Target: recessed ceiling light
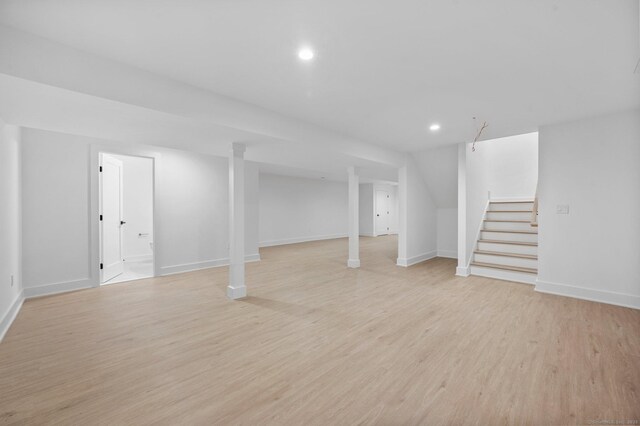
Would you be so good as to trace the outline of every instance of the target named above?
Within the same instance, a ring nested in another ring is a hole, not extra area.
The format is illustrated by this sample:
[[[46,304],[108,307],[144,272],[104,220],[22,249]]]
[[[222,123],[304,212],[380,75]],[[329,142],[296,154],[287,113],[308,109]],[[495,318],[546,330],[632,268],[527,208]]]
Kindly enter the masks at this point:
[[[435,123],[433,124],[428,128],[432,131],[437,131],[439,130],[441,126],[439,124]]]
[[[298,51],[298,58],[304,61],[309,61],[314,58],[314,51],[309,48],[303,48]]]

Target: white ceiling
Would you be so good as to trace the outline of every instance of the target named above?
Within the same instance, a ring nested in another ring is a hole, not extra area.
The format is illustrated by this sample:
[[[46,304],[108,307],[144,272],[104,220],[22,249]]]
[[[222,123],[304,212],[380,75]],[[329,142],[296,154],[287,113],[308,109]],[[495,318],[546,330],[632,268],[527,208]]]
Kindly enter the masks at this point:
[[[0,23],[42,36],[51,40],[273,110],[282,114],[310,122],[361,140],[404,151],[418,151],[439,145],[471,140],[474,133],[472,115],[489,122],[485,139],[534,131],[542,125],[640,106],[640,74],[632,74],[638,58],[638,0],[428,0],[348,0],[271,0],[138,0],[1,0]],[[315,61],[301,64],[295,56],[298,46],[310,45],[318,52]],[[434,121],[442,123],[442,131],[433,135],[426,128]]]

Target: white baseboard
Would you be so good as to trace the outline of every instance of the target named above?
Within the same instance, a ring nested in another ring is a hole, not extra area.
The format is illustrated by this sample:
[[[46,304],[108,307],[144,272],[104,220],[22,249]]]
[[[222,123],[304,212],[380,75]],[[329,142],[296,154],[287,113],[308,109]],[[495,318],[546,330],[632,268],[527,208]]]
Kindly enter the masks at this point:
[[[24,300],[23,292],[20,292],[9,308],[8,310],[0,321],[0,343],[8,331],[11,325],[17,316],[23,304]]]
[[[350,268],[359,268],[360,266],[360,259],[348,259],[347,266]]]
[[[307,242],[325,240],[343,238],[349,237],[347,234],[332,234],[330,235],[326,235],[306,237],[301,237],[284,239],[276,240],[264,241],[259,243],[259,247],[268,247],[282,245],[293,244]]]
[[[457,259],[458,255],[457,251],[451,250],[437,250],[437,257],[441,257]]]
[[[129,256],[125,258],[125,262],[139,262],[153,260],[153,256],[154,255],[151,254],[147,255]]]
[[[467,267],[459,267],[459,265],[456,269],[456,276],[467,277],[470,275],[469,272],[469,268]]]
[[[376,237],[377,235],[373,233],[369,232],[370,233],[361,233],[358,235],[365,237]]]
[[[636,309],[640,309],[640,296],[614,292],[592,289],[565,284],[555,283],[545,281],[537,280],[536,283],[535,291],[556,295],[615,305]]]
[[[229,265],[229,258],[219,259],[197,262],[168,266],[160,268],[161,276],[171,275],[180,273],[193,271]],[[245,255],[245,261],[247,262],[260,261],[260,254]]]
[[[246,297],[247,293],[247,289],[245,285],[240,286],[238,287],[234,287],[230,285],[228,286],[227,287],[227,296],[228,298],[233,300],[242,298]]]
[[[432,251],[408,258],[397,258],[397,266],[408,267],[425,261],[433,258],[437,256],[437,250],[432,250]]]
[[[67,282],[54,283],[31,287],[24,287],[23,290],[25,299],[73,291],[95,287],[91,279],[86,278]]]
[[[469,270],[471,275],[495,279],[534,285],[536,280],[536,275],[514,271],[505,270],[490,268],[475,266],[471,266]]]

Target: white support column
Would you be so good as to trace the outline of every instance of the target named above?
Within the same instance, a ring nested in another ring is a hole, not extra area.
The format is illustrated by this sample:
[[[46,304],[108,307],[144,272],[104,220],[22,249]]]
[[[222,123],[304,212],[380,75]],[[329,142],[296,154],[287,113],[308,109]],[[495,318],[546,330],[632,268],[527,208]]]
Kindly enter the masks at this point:
[[[456,275],[465,277],[469,275],[469,271],[467,257],[467,221],[466,214],[467,210],[466,201],[466,143],[460,143],[458,147],[458,243],[457,247],[458,253],[458,263],[456,271]]]
[[[348,167],[348,214],[349,218],[348,223],[349,247],[349,256],[347,264],[349,268],[356,268],[360,267],[359,248],[359,178],[354,167]]]
[[[398,215],[398,250],[397,265],[400,266],[407,267],[408,265],[407,255],[408,237],[408,185],[407,166],[406,164],[398,169],[398,204],[399,208]]]
[[[232,299],[236,299],[246,297],[247,292],[245,282],[245,244],[244,240],[245,228],[245,216],[244,171],[245,167],[244,160],[245,145],[240,143],[233,143],[229,159],[229,213],[230,247],[229,256],[230,260],[229,269],[229,283],[227,289],[227,296]]]

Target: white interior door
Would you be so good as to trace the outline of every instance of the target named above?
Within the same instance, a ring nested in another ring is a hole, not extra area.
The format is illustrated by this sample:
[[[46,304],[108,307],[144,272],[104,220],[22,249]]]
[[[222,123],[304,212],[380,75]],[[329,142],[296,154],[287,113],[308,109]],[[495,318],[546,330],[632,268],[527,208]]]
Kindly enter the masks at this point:
[[[122,176],[122,161],[102,153],[101,158],[100,187],[101,228],[101,284],[124,272],[122,250],[122,227],[124,223],[122,216],[123,185]]]
[[[390,205],[389,194],[387,191],[377,190],[376,193],[375,205],[376,207],[376,215],[375,219],[376,235],[385,235],[389,234],[390,212]]]

